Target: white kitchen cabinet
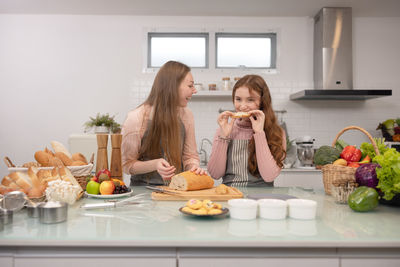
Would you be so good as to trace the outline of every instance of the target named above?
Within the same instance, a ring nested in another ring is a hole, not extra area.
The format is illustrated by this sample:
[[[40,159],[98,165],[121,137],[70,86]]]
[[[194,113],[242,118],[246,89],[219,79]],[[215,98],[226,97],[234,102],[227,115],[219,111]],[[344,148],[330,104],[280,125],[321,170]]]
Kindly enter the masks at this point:
[[[43,257],[37,258],[28,257],[24,258],[15,258],[14,267],[55,267],[53,266],[62,267],[80,266],[91,267],[108,267],[112,266],[125,267],[133,267],[131,266],[139,267],[143,266],[148,267],[157,267],[161,266],[170,267],[176,267],[176,258],[131,258],[127,257],[115,258],[107,258],[100,256],[93,258],[89,257],[71,258],[62,257],[54,258]],[[0,263],[1,266],[13,266],[11,265],[4,265]]]
[[[261,267],[273,266],[286,267],[292,266],[301,267],[339,267],[339,260],[332,258],[317,258],[313,259],[309,258],[210,258],[206,259],[202,258],[191,258],[189,259],[179,259],[179,267],[202,267],[206,266],[211,267],[223,267],[227,266],[232,267],[244,267],[242,266]]]
[[[12,267],[13,265],[13,258],[8,256],[0,256],[0,266],[3,267]]]
[[[379,266],[386,267],[399,267],[400,265],[400,258],[354,258],[350,259],[343,259],[342,258],[340,267],[375,267]]]

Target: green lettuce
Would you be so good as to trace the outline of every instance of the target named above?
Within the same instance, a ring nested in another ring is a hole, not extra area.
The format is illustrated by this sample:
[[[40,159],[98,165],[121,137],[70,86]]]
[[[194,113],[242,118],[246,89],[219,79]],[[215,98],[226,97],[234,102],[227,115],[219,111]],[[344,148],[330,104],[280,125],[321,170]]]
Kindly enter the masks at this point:
[[[396,194],[400,193],[400,152],[398,152],[393,148],[387,150],[384,154],[378,155],[372,160],[379,164],[382,168],[376,168],[377,177],[379,181],[377,187],[381,190],[384,195],[383,198],[387,200],[391,200]]]
[[[371,143],[363,142],[360,147],[360,149],[362,153],[362,158],[363,158],[368,155],[373,160],[376,155],[376,153],[374,148],[372,144]],[[374,138],[375,141],[377,145],[379,151],[381,155],[385,153],[385,152],[390,149],[384,144],[384,138]]]

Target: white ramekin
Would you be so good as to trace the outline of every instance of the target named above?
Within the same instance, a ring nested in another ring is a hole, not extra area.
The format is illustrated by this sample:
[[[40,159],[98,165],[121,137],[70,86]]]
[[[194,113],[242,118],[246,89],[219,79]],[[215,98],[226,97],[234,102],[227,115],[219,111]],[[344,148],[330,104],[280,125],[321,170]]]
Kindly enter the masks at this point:
[[[251,220],[256,218],[257,216],[257,210],[258,204],[256,200],[250,199],[230,199],[232,200],[228,200],[228,202],[230,213],[230,217],[235,219],[246,220]]]
[[[258,201],[259,209],[259,213],[260,217],[264,219],[279,220],[285,219],[287,214],[287,202],[283,200],[277,199],[259,199]]]
[[[286,201],[288,205],[289,217],[296,219],[300,219],[307,220],[315,219],[316,215],[317,206],[317,202],[312,200],[302,199],[288,199]]]

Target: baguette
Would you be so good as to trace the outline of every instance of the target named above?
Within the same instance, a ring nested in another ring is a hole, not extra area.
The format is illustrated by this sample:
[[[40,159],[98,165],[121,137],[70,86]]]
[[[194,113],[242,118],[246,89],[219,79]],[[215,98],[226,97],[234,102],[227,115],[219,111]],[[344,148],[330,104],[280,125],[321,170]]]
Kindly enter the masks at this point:
[[[75,178],[67,167],[61,167],[63,168],[59,168],[59,173],[62,180],[71,182],[72,185],[76,185],[77,186],[81,189],[81,187],[77,180]]]
[[[29,191],[32,187],[32,182],[28,174],[20,172],[13,172],[8,175],[24,192],[24,193],[28,193]]]
[[[57,141],[52,141],[50,142],[53,149],[56,153],[58,152],[62,152],[70,158],[72,157],[72,156],[62,143],[61,143]]]
[[[73,161],[71,165],[69,166],[80,166],[87,165],[85,162],[78,160],[77,161]]]
[[[6,187],[11,189],[13,191],[22,189],[8,176],[4,176],[2,180],[1,184]]]
[[[88,163],[86,158],[83,154],[79,153],[74,153],[72,156],[72,161],[80,161],[86,163],[83,165],[87,165]]]
[[[47,186],[46,185],[41,183],[35,172],[36,170],[36,172],[39,171],[35,168],[30,167],[27,172],[30,179],[32,183],[32,186],[28,193],[28,196],[32,198],[35,198],[40,197],[44,195],[44,192]]]
[[[235,112],[237,113],[232,113],[234,114],[230,117],[235,118],[247,118],[251,116],[248,112]]]
[[[52,166],[50,164],[51,159],[55,157],[44,151],[36,151],[34,155],[35,160],[42,166],[44,167],[48,167]]]
[[[178,174],[172,177],[171,182],[169,186],[170,189],[173,189],[183,191],[191,191],[195,190],[208,189],[213,187],[214,183],[214,181],[210,176],[206,175],[198,175],[193,172],[189,171],[187,171]]]
[[[56,152],[55,155],[56,158],[60,159],[65,166],[71,166],[73,162],[73,160],[68,156],[64,153],[62,152]]]

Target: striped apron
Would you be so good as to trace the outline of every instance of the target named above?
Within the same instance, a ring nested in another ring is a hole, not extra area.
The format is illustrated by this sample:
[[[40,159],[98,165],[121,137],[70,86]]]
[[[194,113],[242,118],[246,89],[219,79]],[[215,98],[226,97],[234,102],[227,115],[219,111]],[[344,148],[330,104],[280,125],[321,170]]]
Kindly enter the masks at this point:
[[[248,148],[249,140],[241,140],[235,139],[230,142],[228,146],[226,171],[223,177],[223,183],[227,185],[235,187],[257,186],[273,186],[274,182],[266,182],[259,176],[255,176],[251,174],[248,170]]]

